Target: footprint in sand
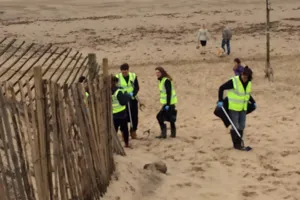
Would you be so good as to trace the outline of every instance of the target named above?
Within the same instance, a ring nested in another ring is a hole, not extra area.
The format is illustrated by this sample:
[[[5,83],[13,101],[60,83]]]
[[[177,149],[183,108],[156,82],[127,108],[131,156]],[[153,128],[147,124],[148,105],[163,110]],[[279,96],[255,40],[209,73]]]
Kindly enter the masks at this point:
[[[258,195],[256,192],[250,191],[243,191],[242,194],[244,197],[254,197]]]

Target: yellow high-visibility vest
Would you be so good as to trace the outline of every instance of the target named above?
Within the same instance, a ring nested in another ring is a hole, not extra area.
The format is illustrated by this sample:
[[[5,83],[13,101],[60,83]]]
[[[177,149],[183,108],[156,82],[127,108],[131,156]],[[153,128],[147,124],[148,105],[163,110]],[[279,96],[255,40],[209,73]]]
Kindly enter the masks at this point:
[[[164,77],[163,79],[162,77],[162,81],[161,79],[159,83],[160,97],[160,103],[164,105],[167,103],[167,95],[165,87],[165,81],[169,78]],[[177,103],[177,97],[176,92],[173,85],[173,83],[171,80],[171,97],[170,104],[173,105]]]
[[[113,95],[112,93],[112,110],[113,114],[118,113],[125,110],[126,108],[126,106],[125,105],[121,105],[118,100],[117,97],[118,93],[123,91],[121,89],[117,89],[114,93]]]
[[[88,104],[88,100],[89,94],[88,92],[85,92],[85,99],[84,100],[85,104]]]
[[[136,78],[136,74],[131,72],[129,72],[129,78],[128,83],[127,83],[122,74],[123,73],[116,74],[116,76],[119,80],[118,85],[119,83],[119,87],[121,87],[123,91],[127,91],[125,92],[130,93],[134,91],[134,83]]]
[[[239,76],[236,76],[232,78],[233,84],[234,89],[229,90],[227,94],[228,98],[229,106],[229,110],[238,111],[247,111],[248,103],[250,98],[250,94],[252,89],[252,84],[250,80],[245,90]]]

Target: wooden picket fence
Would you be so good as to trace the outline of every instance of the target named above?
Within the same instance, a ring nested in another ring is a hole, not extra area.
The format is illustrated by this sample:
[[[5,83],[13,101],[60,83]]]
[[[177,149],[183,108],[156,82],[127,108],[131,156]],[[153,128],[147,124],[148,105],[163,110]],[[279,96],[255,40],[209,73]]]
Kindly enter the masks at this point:
[[[43,80],[41,67],[34,67],[34,90],[30,90],[32,86],[29,82],[18,81],[21,98],[17,99],[14,85],[8,82],[2,82],[0,90],[0,200],[93,200],[100,199],[105,192],[114,169],[113,151],[126,155],[119,141],[112,126],[110,77],[105,69],[102,76],[96,76],[93,81],[88,82],[89,97],[86,104],[85,99],[85,91],[83,85],[79,83],[61,85],[56,82]]]

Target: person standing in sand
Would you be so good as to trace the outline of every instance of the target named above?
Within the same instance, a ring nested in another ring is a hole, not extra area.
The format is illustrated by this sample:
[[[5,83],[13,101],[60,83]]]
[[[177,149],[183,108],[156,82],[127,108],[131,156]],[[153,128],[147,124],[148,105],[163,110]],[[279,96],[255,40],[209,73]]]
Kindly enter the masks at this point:
[[[210,34],[207,29],[205,24],[203,24],[199,30],[198,32],[197,41],[197,48],[198,50],[200,43],[201,45],[201,49],[200,53],[202,54],[206,54],[206,51],[205,50],[207,43],[208,38],[209,40]]]
[[[242,73],[244,69],[244,67],[245,66],[241,65],[241,62],[239,58],[235,58],[234,61],[234,65],[233,69],[235,76],[240,76]]]
[[[139,84],[136,73],[130,72],[129,71],[129,66],[126,62],[120,66],[121,73],[116,74],[117,79],[118,77],[119,82],[119,86],[131,96],[131,98],[128,105],[125,106],[127,106],[127,110],[128,122],[131,122],[132,119],[132,126],[130,129],[130,134],[132,139],[136,139],[137,137],[136,130],[137,132],[138,124],[138,102],[136,98],[137,95],[139,91]],[[130,117],[130,113],[131,115],[131,120]]]
[[[235,76],[225,83],[219,87],[219,91],[219,95],[218,93],[219,99],[217,105],[219,108],[223,107],[223,96],[224,90],[229,90],[227,94],[228,98],[228,105],[229,115],[234,125],[239,132],[242,138],[245,127],[246,121],[246,117],[248,106],[249,100],[254,106],[256,109],[256,105],[255,101],[251,95],[252,89],[252,70],[246,66],[244,70],[240,76]],[[240,138],[232,127],[231,131],[230,131],[234,149],[243,150],[241,137]]]
[[[221,46],[224,52],[226,52],[225,50],[225,46],[226,44],[227,51],[227,55],[230,55],[231,51],[230,45],[230,41],[232,37],[232,32],[230,28],[226,26],[225,25],[222,33],[222,42]]]
[[[128,93],[123,93],[122,89],[118,87],[118,78],[114,76],[111,77],[111,81],[112,89],[111,87],[112,97],[112,105],[113,121],[116,132],[118,132],[119,126],[122,133],[125,144],[125,147],[129,147],[129,133],[127,121],[127,117],[126,106],[130,98],[130,96],[126,94]]]
[[[160,126],[161,132],[160,136],[155,137],[165,139],[167,136],[167,127],[165,123],[163,122],[168,121],[170,122],[171,130],[171,137],[175,138],[176,136],[176,125],[175,125],[177,113],[175,106],[177,103],[177,97],[176,93],[171,76],[167,73],[165,69],[161,67],[158,67],[154,70],[156,70],[156,75],[158,79],[159,83],[160,99],[160,103],[162,104],[162,108],[160,110],[157,115],[157,119]]]
[[[85,97],[84,101],[87,106],[88,104],[89,92],[87,82],[87,78],[84,76],[80,76],[78,82],[84,84],[85,93]]]

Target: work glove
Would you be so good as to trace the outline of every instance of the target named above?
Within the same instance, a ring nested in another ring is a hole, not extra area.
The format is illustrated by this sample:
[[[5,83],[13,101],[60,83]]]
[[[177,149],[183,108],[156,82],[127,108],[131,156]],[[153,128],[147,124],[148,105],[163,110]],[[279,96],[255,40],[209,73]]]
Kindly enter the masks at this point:
[[[167,105],[165,105],[164,108],[164,110],[168,111],[169,110],[169,106]]]
[[[223,107],[223,102],[221,101],[220,100],[217,104],[217,105],[219,108]]]
[[[133,96],[133,92],[130,92],[129,94],[132,98]]]

